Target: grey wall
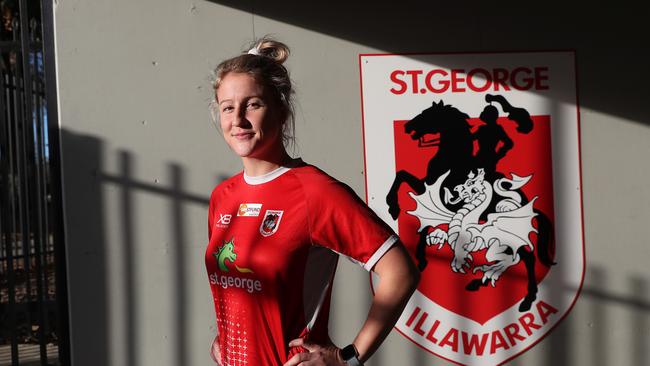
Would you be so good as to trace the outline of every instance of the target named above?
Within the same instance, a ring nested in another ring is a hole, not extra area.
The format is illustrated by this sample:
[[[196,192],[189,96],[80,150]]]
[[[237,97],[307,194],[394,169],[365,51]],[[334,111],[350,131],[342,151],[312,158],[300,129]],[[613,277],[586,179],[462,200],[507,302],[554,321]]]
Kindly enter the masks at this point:
[[[55,14],[66,224],[73,365],[209,365],[208,347],[214,332],[214,317],[203,261],[206,238],[206,211],[209,192],[219,180],[240,170],[240,163],[228,151],[208,117],[207,106],[210,99],[210,70],[221,60],[236,54],[255,36],[272,33],[293,47],[289,65],[298,92],[297,154],[351,185],[363,197],[364,184],[357,54],[373,52],[421,52],[576,49],[581,110],[585,238],[587,268],[583,290],[571,314],[546,338],[509,365],[650,365],[647,343],[650,335],[650,277],[646,221],[650,220],[649,166],[650,140],[648,53],[643,10],[623,1],[606,8],[570,8],[547,2],[517,8],[486,1],[477,5],[403,1],[392,5],[288,1],[282,3],[259,1],[151,0],[97,2],[78,0],[57,0]],[[367,273],[343,260],[336,279],[331,326],[336,343],[348,343],[357,332],[370,301]],[[422,365],[447,364],[394,332],[368,365]]]

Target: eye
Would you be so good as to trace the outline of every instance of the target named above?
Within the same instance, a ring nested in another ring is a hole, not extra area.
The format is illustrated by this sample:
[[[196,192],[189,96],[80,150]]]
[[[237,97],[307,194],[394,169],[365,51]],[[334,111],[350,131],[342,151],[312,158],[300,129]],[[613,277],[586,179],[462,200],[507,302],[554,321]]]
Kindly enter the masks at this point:
[[[247,109],[250,110],[254,110],[263,107],[263,103],[261,101],[255,100],[253,101],[249,101],[247,104]]]
[[[226,113],[230,112],[234,110],[234,107],[230,105],[223,105],[221,109],[222,113]]]

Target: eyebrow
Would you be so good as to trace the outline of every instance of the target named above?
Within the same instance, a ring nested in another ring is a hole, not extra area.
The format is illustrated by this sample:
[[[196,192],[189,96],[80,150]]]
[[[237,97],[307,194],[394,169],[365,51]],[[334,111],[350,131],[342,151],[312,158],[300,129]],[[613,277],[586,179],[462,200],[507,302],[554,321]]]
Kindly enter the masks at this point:
[[[261,95],[254,95],[247,97],[243,100],[246,101],[247,101],[254,98],[258,98],[264,101],[264,100]],[[217,100],[218,105],[221,105],[222,103],[229,102],[233,102],[233,100],[231,99],[226,99],[219,101]]]

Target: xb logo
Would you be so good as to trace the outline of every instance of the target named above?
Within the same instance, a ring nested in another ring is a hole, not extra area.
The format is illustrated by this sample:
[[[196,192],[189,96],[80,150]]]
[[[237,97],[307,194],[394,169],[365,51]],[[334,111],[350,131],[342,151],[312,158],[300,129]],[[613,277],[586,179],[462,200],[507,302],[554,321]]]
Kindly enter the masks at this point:
[[[237,254],[235,252],[234,238],[230,238],[232,239],[226,243],[225,241],[223,246],[219,247],[218,252],[214,253],[213,254],[216,258],[219,269],[224,272],[229,272],[229,269],[225,262],[227,261],[233,264],[237,258]],[[235,266],[238,272],[243,273],[253,273],[252,269],[245,268],[241,268],[236,265]]]
[[[230,223],[232,218],[232,214],[225,214],[219,213],[219,217],[215,224],[213,225],[217,228],[221,228],[224,229],[228,227]]]
[[[231,221],[232,215],[228,214],[223,214],[219,213],[220,218],[218,219],[217,224],[228,225],[229,225],[230,221]]]

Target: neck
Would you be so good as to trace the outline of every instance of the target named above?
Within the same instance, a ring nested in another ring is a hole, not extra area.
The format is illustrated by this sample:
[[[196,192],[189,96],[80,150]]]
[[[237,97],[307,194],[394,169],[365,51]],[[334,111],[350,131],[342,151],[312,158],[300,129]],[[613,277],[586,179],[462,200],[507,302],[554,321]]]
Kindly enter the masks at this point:
[[[247,157],[243,157],[242,160],[245,174],[249,176],[259,176],[270,172],[286,164],[292,159],[283,148],[280,153],[275,155],[271,157],[259,158]]]

